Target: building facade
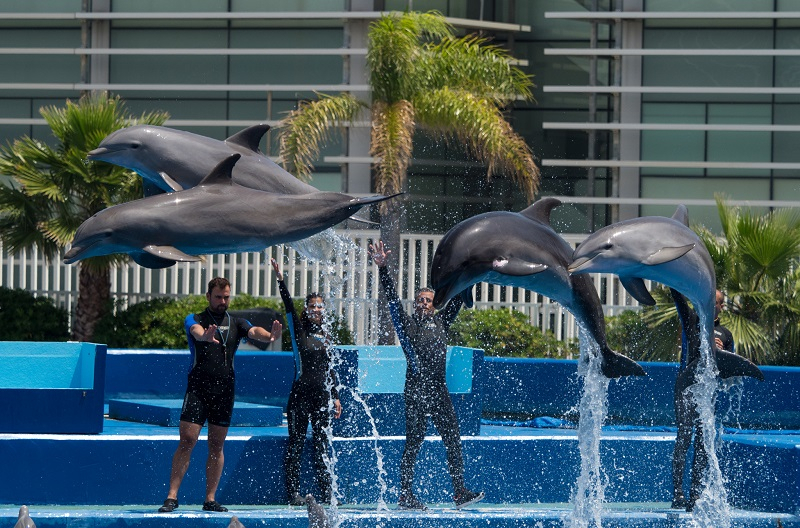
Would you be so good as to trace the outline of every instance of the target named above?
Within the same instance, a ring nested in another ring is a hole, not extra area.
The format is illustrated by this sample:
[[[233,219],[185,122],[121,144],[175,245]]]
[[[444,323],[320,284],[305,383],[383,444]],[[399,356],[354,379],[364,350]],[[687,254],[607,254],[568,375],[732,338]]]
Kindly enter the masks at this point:
[[[462,33],[479,32],[508,48],[536,84],[534,103],[517,104],[508,114],[515,129],[526,138],[542,167],[541,195],[557,195],[566,203],[553,212],[553,225],[560,233],[584,234],[616,220],[650,214],[671,215],[678,203],[688,204],[691,219],[717,228],[715,194],[724,193],[732,204],[749,204],[762,209],[800,205],[800,96],[800,0],[282,0],[5,0],[0,7],[0,143],[25,135],[50,142],[49,130],[38,112],[43,105],[62,105],[88,91],[104,90],[122,97],[133,114],[160,109],[171,113],[167,125],[222,139],[253,123],[266,122],[274,126],[300,102],[321,93],[349,92],[369,98],[365,69],[366,37],[369,24],[387,10],[439,10]],[[504,178],[486,179],[486,168],[465,157],[456,146],[438,144],[419,136],[409,174],[407,233],[436,236],[465,218],[490,210],[519,210],[527,206],[523,194]],[[320,189],[360,194],[372,192],[369,151],[369,122],[352,123],[339,141],[327,147],[317,163],[311,184]],[[47,288],[25,282],[29,267],[5,256],[0,284],[47,293]],[[261,150],[277,157],[276,137],[269,132]],[[603,296],[607,304],[622,304],[618,295]]]

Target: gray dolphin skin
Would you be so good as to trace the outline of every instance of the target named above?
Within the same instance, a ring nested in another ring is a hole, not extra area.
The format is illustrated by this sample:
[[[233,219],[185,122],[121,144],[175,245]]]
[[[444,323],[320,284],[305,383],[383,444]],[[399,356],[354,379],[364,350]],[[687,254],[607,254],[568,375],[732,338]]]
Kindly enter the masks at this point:
[[[18,515],[18,519],[15,524],[13,528],[36,528],[36,524],[31,518],[29,514],[29,509],[27,505],[24,505],[20,507]]]
[[[642,304],[649,305],[655,304],[644,283],[644,279],[656,281],[685,295],[692,303],[709,344],[713,345],[713,335],[716,283],[713,263],[704,243],[688,226],[688,213],[684,205],[679,205],[672,218],[653,216],[643,217],[622,221],[602,228],[587,237],[575,250],[569,272],[574,274],[607,272],[616,274],[627,291]]]
[[[520,213],[503,211],[489,212],[472,217],[456,225],[445,234],[437,248],[431,265],[431,283],[435,291],[434,305],[439,308],[455,295],[462,295],[467,306],[472,306],[471,286],[479,282],[520,287],[534,291],[555,300],[572,313],[600,347],[602,356],[602,373],[609,378],[646,374],[641,366],[628,358],[611,350],[606,341],[605,322],[599,297],[591,280],[585,276],[571,276],[566,272],[572,256],[572,248],[550,226],[550,211],[562,202],[554,198],[542,198]]]
[[[316,501],[312,495],[308,494],[306,497],[306,501],[309,521],[308,528],[331,528],[331,524],[323,507],[319,504]]]
[[[267,124],[259,124],[244,129],[223,141],[192,133],[162,126],[148,125],[135,125],[118,130],[110,134],[87,156],[89,160],[102,161],[127,168],[138,173],[147,185],[145,195],[149,195],[175,191],[195,187],[218,164],[233,154],[242,155],[233,172],[233,181],[242,186],[265,191],[286,194],[306,194],[319,190],[299,180],[260,152],[258,143],[269,128]]]
[[[199,261],[198,255],[258,251],[270,246],[292,242],[320,232],[341,222],[363,207],[393,197],[381,196],[355,198],[342,193],[318,192],[296,195],[288,195],[254,190],[232,183],[232,170],[242,155],[235,154],[222,161],[197,187],[177,192],[157,195],[106,208],[83,222],[76,232],[71,249],[65,254],[64,262],[69,264],[85,258],[127,252],[136,263],[149,268],[164,268],[181,261]]]

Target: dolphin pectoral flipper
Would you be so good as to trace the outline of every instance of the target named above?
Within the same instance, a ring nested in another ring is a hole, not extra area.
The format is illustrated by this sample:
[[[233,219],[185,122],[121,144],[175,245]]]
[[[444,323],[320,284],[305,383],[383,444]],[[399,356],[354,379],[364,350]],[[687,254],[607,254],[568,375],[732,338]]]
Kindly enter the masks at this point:
[[[153,256],[174,261],[191,262],[201,261],[202,257],[187,254],[180,250],[172,246],[148,245],[142,248],[142,251]]]
[[[643,262],[645,265],[658,265],[678,259],[690,251],[695,247],[694,243],[683,246],[675,247],[665,247],[660,249],[647,257]]]
[[[645,370],[636,362],[624,355],[616,352],[606,346],[602,350],[602,362],[601,369],[604,376],[611,379],[626,376],[647,376]]]
[[[141,252],[137,252],[135,253],[130,253],[130,257],[138,264],[143,267],[150,269],[163,269],[174,265],[177,261],[160,257],[149,253]]]
[[[640,303],[644,305],[651,306],[655,305],[657,303],[650,294],[645,284],[643,279],[636,277],[620,276],[620,281],[624,288]]]
[[[731,377],[742,376],[751,377],[764,382],[764,376],[761,370],[753,363],[749,360],[737,354],[719,349],[715,349],[715,356],[720,378],[725,379]]]
[[[164,183],[169,187],[175,192],[183,190],[183,187],[179,184],[166,173],[164,172],[159,172],[159,175]]]
[[[526,276],[540,273],[548,269],[547,265],[530,262],[521,259],[513,258],[506,258],[498,257],[492,263],[492,269],[495,271],[504,275],[519,276]]]

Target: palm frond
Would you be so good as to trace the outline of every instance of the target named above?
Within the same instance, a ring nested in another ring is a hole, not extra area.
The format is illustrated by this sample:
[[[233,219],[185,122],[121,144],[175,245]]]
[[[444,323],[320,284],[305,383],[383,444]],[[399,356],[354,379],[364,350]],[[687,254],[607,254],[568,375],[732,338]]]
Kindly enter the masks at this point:
[[[366,104],[360,101],[351,94],[344,93],[336,96],[320,94],[317,100],[303,102],[283,120],[280,131],[280,148],[283,166],[301,180],[308,180],[323,143],[330,140],[333,129],[343,130],[343,124],[354,119],[366,108]]]
[[[500,111],[491,100],[479,98],[470,93],[443,88],[444,89],[420,93],[413,101],[418,124],[445,137],[453,137],[467,146],[472,154],[480,161],[488,165],[488,176],[503,174],[510,176],[525,194],[528,199],[532,200],[538,189],[540,171],[536,164],[531,150],[522,137],[516,133]]]
[[[421,13],[417,12],[386,14],[370,24],[366,59],[369,72],[369,82],[373,91],[373,99],[390,103],[410,99],[411,95],[420,88],[416,85],[420,76],[416,73],[421,63],[422,45],[427,41],[450,37],[453,33],[453,29],[442,15],[436,12]]]
[[[498,46],[489,44],[488,39],[472,35],[459,38],[448,37],[437,43],[430,44],[425,47],[424,64],[424,78],[418,81],[424,88],[437,89],[448,87],[473,93],[477,97],[493,100],[497,106],[504,106],[515,100],[533,100],[531,77],[511,63],[512,59],[508,51]]]

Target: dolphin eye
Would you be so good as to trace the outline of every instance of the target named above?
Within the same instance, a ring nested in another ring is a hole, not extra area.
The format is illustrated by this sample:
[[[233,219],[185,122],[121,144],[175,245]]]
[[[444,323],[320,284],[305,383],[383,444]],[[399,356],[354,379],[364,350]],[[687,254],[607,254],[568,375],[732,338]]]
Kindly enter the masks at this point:
[[[140,146],[140,144],[138,143],[132,143],[130,146],[131,149],[138,149]]]
[[[613,248],[613,244],[612,244],[608,242],[601,247],[601,250],[609,250]]]

